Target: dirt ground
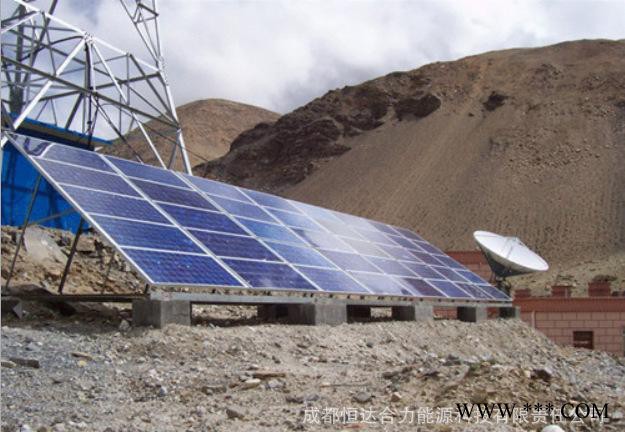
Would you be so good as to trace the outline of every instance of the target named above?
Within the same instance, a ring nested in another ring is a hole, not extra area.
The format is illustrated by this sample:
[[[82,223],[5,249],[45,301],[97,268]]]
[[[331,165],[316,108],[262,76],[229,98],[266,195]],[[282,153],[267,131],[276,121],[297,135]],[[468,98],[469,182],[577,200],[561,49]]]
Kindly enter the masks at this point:
[[[67,318],[41,306],[27,304],[28,316],[20,321],[5,315],[2,319],[2,431],[236,431],[335,430],[536,431],[553,422],[568,431],[622,431],[625,427],[625,361],[604,353],[559,347],[518,320],[493,320],[478,324],[442,320],[424,323],[392,322],[379,318],[373,322],[314,327],[258,323],[251,308],[204,307],[194,310],[194,327],[170,326],[163,330],[131,328],[126,321],[131,311],[118,306],[82,307],[77,314]],[[516,403],[517,413],[526,402],[533,406],[527,415],[507,424],[497,420],[464,422],[458,421],[456,403]],[[608,404],[609,423],[588,419],[571,422],[545,417],[544,407],[551,402],[558,410],[565,404],[594,403],[601,408]]]

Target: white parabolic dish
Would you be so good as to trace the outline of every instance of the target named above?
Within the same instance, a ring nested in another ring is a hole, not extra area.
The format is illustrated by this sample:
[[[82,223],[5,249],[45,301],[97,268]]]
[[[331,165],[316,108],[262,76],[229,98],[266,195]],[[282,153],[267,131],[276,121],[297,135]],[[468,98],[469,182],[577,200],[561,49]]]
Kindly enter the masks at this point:
[[[506,269],[511,273],[519,274],[544,271],[548,270],[549,266],[545,260],[537,254],[531,250],[516,237],[507,237],[486,231],[475,231],[473,235],[475,240],[486,255],[491,259]]]

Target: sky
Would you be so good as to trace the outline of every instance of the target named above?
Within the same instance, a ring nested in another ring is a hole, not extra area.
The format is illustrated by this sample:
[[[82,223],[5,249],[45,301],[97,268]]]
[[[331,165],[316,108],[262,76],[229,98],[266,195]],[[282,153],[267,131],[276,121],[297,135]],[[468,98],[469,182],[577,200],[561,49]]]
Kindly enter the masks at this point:
[[[288,112],[333,89],[355,84],[398,70],[410,70],[431,62],[451,60],[487,51],[518,47],[542,46],[569,40],[602,38],[625,39],[625,1],[501,1],[482,0],[426,1],[276,1],[159,0],[160,26],[167,73],[177,105],[205,98],[223,98],[259,106],[281,113]],[[121,48],[141,55],[145,52],[120,4],[113,0],[68,0],[60,2],[58,16]]]

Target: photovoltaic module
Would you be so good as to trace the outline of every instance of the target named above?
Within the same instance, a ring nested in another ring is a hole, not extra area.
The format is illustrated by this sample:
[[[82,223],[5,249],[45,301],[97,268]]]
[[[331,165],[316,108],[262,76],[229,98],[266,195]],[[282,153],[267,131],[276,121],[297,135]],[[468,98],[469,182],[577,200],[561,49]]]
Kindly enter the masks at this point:
[[[493,301],[510,301],[509,297],[410,230],[252,190],[37,139],[10,134],[10,141],[75,209],[131,263],[150,284],[160,286],[191,286],[363,294],[367,295]]]

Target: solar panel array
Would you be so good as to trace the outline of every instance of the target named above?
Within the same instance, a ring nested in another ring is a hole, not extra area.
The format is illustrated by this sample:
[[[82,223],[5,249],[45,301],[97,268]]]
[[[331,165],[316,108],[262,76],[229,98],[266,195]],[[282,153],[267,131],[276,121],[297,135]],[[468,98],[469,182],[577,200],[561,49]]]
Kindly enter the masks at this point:
[[[168,286],[244,287],[250,289],[351,293],[385,296],[421,297],[495,301],[510,301],[509,297],[409,230],[256,191],[31,138],[13,136],[12,142],[77,210],[130,261],[150,284]]]

